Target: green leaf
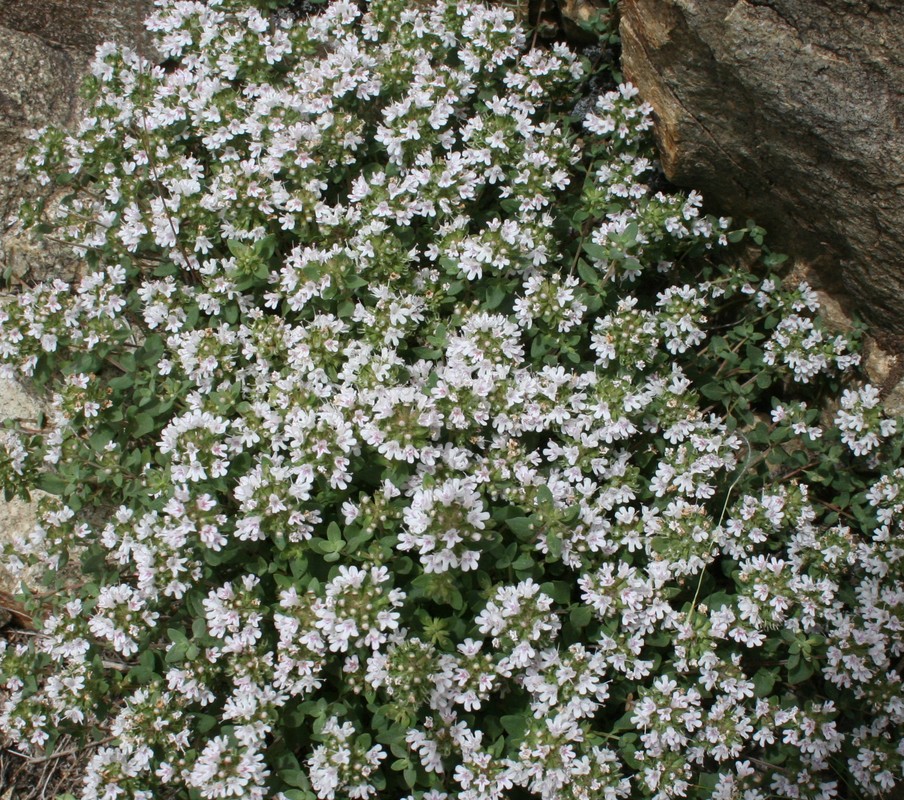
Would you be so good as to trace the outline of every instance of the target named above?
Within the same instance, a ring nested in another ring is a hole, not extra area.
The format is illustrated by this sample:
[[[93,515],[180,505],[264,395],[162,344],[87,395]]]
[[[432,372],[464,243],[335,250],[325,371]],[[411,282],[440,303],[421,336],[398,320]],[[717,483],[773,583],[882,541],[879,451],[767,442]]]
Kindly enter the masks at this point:
[[[412,349],[412,353],[419,359],[430,361],[435,361],[441,358],[443,354],[442,350],[419,346]]]
[[[548,485],[544,484],[539,486],[536,494],[538,503],[545,505],[552,505],[554,501],[552,493]]]
[[[776,679],[775,672],[764,667],[759,669],[755,674],[752,679],[754,686],[756,697],[765,698],[771,695]]]
[[[600,285],[600,274],[594,269],[583,259],[579,259],[577,266],[578,273],[582,280],[591,286],[596,287]]]
[[[331,555],[338,554],[342,549],[345,543],[321,539],[312,539],[309,544],[310,548],[315,552],[321,555]]]
[[[185,643],[187,644],[188,640],[186,634],[182,630],[174,628],[167,628],[167,634],[170,640],[174,644],[180,644]]]
[[[156,334],[150,334],[142,345],[136,352],[134,357],[137,364],[150,365],[155,365],[164,353],[164,346],[162,338]]]
[[[184,326],[185,330],[193,330],[198,323],[200,316],[200,309],[196,303],[189,303],[186,308],[186,314]]]
[[[405,781],[409,788],[413,788],[416,784],[417,780],[417,772],[415,768],[411,767],[403,770],[403,777]]]
[[[134,384],[135,379],[133,375],[122,375],[111,379],[106,383],[110,388],[116,392],[120,392],[131,388]]]
[[[628,766],[638,771],[643,769],[646,764],[636,756],[637,749],[635,743],[637,739],[637,734],[630,733],[622,736],[619,740],[619,754]]]
[[[253,250],[256,255],[265,260],[269,260],[273,255],[276,249],[277,243],[277,238],[273,235],[268,235],[257,241],[254,245]]]
[[[167,262],[157,266],[152,272],[153,277],[165,277],[174,276],[179,274],[179,268],[175,263]]]
[[[527,722],[523,714],[513,714],[511,715],[503,715],[500,719],[501,724],[507,733],[516,740],[523,738],[526,733],[528,727]]]
[[[137,439],[146,435],[156,429],[157,425],[154,418],[150,414],[144,413],[138,413],[130,421],[129,429],[132,437]]]
[[[536,558],[530,553],[525,553],[521,555],[510,564],[512,568],[517,571],[530,570],[536,563]]]
[[[571,596],[573,587],[571,583],[564,581],[555,581],[542,584],[542,591],[552,597],[558,604],[568,606],[571,602]]]
[[[203,554],[204,561],[211,566],[219,566],[234,560],[242,551],[237,547],[227,547],[219,551],[205,550]]]
[[[584,628],[590,623],[593,618],[593,609],[589,606],[582,604],[573,608],[569,615],[569,619],[572,625],[577,628]]]
[[[253,251],[251,247],[237,240],[231,239],[226,241],[226,243],[231,255],[238,259],[242,259],[247,258],[253,255]]]
[[[789,668],[788,677],[788,682],[793,685],[802,683],[810,678],[814,673],[814,669],[811,662],[805,661],[801,659],[797,659],[797,664],[793,669]],[[791,663],[791,659],[789,659],[789,667]]]
[[[531,517],[515,517],[510,519],[506,520],[506,524],[513,533],[522,541],[532,541],[536,536],[536,532],[537,528],[535,520]]]
[[[282,792],[282,796],[286,798],[286,800],[316,800],[316,796],[313,791],[299,788],[292,788],[294,789],[289,789]],[[316,2],[319,0],[313,0]]]
[[[189,647],[188,641],[184,641],[173,645],[167,650],[165,657],[165,662],[169,664],[178,663],[184,660],[188,651]]]
[[[701,395],[710,400],[719,401],[723,399],[726,395],[726,391],[724,385],[719,382],[712,382],[702,386],[699,390]]]
[[[199,733],[204,734],[214,729],[217,724],[217,719],[215,716],[207,714],[198,714],[195,719],[195,730]]]
[[[310,789],[310,785],[307,774],[302,769],[287,769],[279,771],[279,777],[289,786],[304,789]]]
[[[591,242],[585,242],[582,247],[584,251],[592,258],[601,261],[606,261],[610,258],[610,253],[609,249]]]
[[[64,494],[69,483],[56,474],[46,473],[42,473],[37,481],[37,488],[47,493],[59,496]]]
[[[98,429],[90,436],[89,441],[93,449],[98,451],[102,449],[110,442],[114,439],[114,432],[106,427],[98,428]]]
[[[505,287],[498,284],[493,284],[489,289],[485,300],[483,306],[486,309],[491,310],[499,307],[506,297]]]

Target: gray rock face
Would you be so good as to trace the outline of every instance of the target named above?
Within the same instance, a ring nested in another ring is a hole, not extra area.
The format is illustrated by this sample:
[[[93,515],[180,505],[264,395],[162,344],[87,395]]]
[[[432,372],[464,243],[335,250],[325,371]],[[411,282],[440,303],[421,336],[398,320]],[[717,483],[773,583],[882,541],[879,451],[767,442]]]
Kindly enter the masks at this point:
[[[37,244],[10,221],[24,199],[48,195],[48,190],[29,183],[15,169],[27,146],[26,132],[45,125],[70,125],[78,114],[78,87],[98,44],[111,39],[149,52],[151,42],[141,23],[152,8],[152,0],[0,0],[0,221],[0,273],[30,280],[74,273],[78,268],[69,252],[46,242]],[[0,495],[0,542],[26,531],[35,524],[35,508],[20,501],[5,503]],[[0,422],[8,417],[27,419],[37,416],[37,403],[16,385],[0,379]],[[0,562],[0,592],[13,589],[15,585]]]
[[[904,4],[899,0],[621,0],[621,27],[624,72],[656,110],[657,132],[665,174],[677,184],[700,189],[713,207],[742,221],[750,216],[769,231],[772,246],[810,263],[822,284],[886,334],[885,341],[900,352],[904,328],[904,38]]]
[[[153,9],[151,0],[0,0],[0,60],[3,70],[0,86],[0,272],[41,277],[56,273],[68,259],[70,254],[52,247],[37,248],[8,221],[25,199],[46,194],[46,190],[29,183],[15,169],[27,145],[26,132],[47,125],[67,126],[74,121],[78,113],[79,85],[98,44],[110,39],[149,52],[151,39],[143,26],[143,18]]]
[[[52,47],[36,36],[18,31],[0,28],[0,62],[4,68],[4,79],[0,85],[0,217],[4,222],[2,230],[2,254],[10,259],[3,267],[12,267],[15,274],[20,275],[35,261],[33,250],[26,241],[19,241],[18,229],[6,221],[15,214],[24,198],[37,195],[42,191],[17,172],[16,166],[28,143],[24,136],[28,130],[50,124],[63,124],[70,120],[75,104],[75,78],[77,71],[72,56],[63,50]]]
[[[150,46],[150,37],[143,27],[143,21],[152,8],[152,0],[22,0],[0,0],[0,27],[31,34],[52,45],[91,55],[98,44],[109,40],[144,49]]]
[[[33,425],[40,411],[36,402],[17,385],[0,378],[0,420],[8,417],[23,420]],[[34,505],[29,505],[18,499],[6,502],[0,492],[0,543],[32,528],[36,522],[36,513]],[[0,557],[0,593],[16,591],[17,582],[7,570],[2,557]],[[0,612],[0,629],[4,623],[3,614]]]

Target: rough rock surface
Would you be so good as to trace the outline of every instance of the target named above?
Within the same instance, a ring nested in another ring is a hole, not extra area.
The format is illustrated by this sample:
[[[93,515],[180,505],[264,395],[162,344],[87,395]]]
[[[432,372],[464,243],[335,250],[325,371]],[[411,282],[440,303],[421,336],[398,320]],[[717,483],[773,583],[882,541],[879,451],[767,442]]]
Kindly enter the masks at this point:
[[[142,23],[152,7],[152,0],[42,0],[35,2],[28,0],[0,0],[0,26],[36,36],[51,45],[73,49],[90,57],[97,45],[105,41],[114,41],[146,49],[150,43],[150,38]]]
[[[0,378],[0,419],[11,418],[34,421],[38,414],[38,405],[35,400],[25,393],[20,386]],[[19,532],[24,531],[35,523],[35,511],[32,506],[17,499],[6,503],[0,493],[0,539],[9,538]],[[14,582],[0,559],[0,592],[14,589]],[[0,627],[4,621],[2,612],[0,614]]]
[[[67,260],[68,254],[51,246],[36,248],[9,220],[25,199],[43,194],[41,189],[26,181],[17,173],[16,165],[27,145],[26,132],[45,125],[71,125],[77,118],[79,103],[79,85],[98,44],[110,39],[149,52],[150,40],[142,21],[152,8],[151,0],[0,0],[0,62],[3,66],[3,79],[0,83],[0,271],[20,276],[26,273],[42,277],[55,270],[58,262]]]
[[[885,332],[885,342],[900,352],[904,335],[904,33],[904,4],[899,0],[622,0],[620,5],[624,71],[655,109],[664,172],[675,184],[700,189],[711,206],[742,221],[749,216],[768,230],[772,246],[810,263],[823,286],[841,298],[845,305]]]
[[[25,198],[40,196],[47,191],[24,180],[16,171],[16,164],[27,146],[26,132],[45,125],[71,125],[78,115],[78,87],[98,44],[109,39],[148,51],[150,42],[141,22],[152,8],[152,0],[0,0],[0,63],[4,69],[0,85],[0,273],[30,280],[73,271],[74,266],[69,255],[47,243],[39,246],[8,220]],[[37,412],[36,402],[16,385],[0,379],[0,421],[9,417],[34,418]],[[22,502],[5,503],[0,495],[0,541],[34,524],[34,508]],[[0,591],[7,579],[0,563]]]

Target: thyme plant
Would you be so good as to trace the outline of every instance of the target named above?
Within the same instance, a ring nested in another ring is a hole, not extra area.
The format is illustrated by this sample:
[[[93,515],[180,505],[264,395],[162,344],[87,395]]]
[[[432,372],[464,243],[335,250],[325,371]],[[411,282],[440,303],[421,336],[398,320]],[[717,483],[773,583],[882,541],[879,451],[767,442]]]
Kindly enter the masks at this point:
[[[23,215],[36,231],[70,243],[83,262],[82,278],[31,286],[0,310],[1,369],[46,389],[50,409],[37,425],[11,419],[0,434],[0,478],[8,495],[43,491],[41,523],[5,554],[12,565],[42,578],[23,593],[38,634],[0,639],[0,730],[17,749],[46,755],[64,733],[87,745],[81,799],[449,800],[647,798],[829,798],[889,796],[901,778],[904,462],[898,423],[883,416],[878,390],[859,381],[857,341],[827,331],[808,285],[783,286],[776,254],[746,261],[733,243],[762,244],[762,231],[701,215],[699,196],[656,191],[650,110],[626,83],[585,101],[593,65],[564,47],[533,48],[507,8],[452,0],[337,2],[304,17],[267,0],[159,0],[149,23],[165,61],[157,67],[124,48],[102,46],[94,63],[89,108],[76,133],[38,131],[24,166],[38,179],[69,191],[57,211],[37,208]]]

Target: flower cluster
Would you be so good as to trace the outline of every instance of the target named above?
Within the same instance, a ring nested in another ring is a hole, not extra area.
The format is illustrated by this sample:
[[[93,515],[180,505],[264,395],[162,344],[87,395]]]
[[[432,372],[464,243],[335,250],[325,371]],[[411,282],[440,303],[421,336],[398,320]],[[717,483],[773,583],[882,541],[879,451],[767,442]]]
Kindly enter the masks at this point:
[[[0,485],[9,493],[45,492],[40,523],[10,549],[8,564],[44,583],[21,596],[40,629],[0,641],[0,733],[19,749],[50,755],[63,734],[97,745],[85,763],[79,798],[187,798],[485,800],[528,795],[546,800],[833,798],[888,795],[904,779],[902,729],[904,442],[899,424],[882,416],[879,390],[859,384],[854,341],[826,332],[813,290],[780,283],[775,254],[746,262],[730,243],[761,234],[703,214],[699,195],[659,192],[649,109],[614,72],[558,45],[533,47],[509,8],[446,0],[335,0],[316,12],[285,0],[160,0],[148,23],[167,62],[158,67],[114,45],[99,48],[88,90],[90,108],[76,133],[38,132],[24,163],[38,180],[67,184],[67,197],[37,222],[83,257],[83,275],[30,288],[0,309],[0,375],[32,380],[48,394],[46,418],[8,421],[0,433]]]
[[[318,745],[308,760],[311,786],[319,799],[332,800],[340,793],[356,800],[365,800],[378,792],[371,778],[387,754],[380,745],[368,747],[370,738],[365,733],[352,738],[356,731],[351,722],[345,722],[340,725],[337,717],[328,718],[322,728],[323,744]]]
[[[864,455],[878,448],[880,440],[893,435],[897,429],[897,422],[893,419],[884,418],[881,412],[879,392],[876,388],[867,383],[858,390],[845,389],[840,399],[840,408],[835,417],[835,424],[842,433],[841,439],[855,455]]]

